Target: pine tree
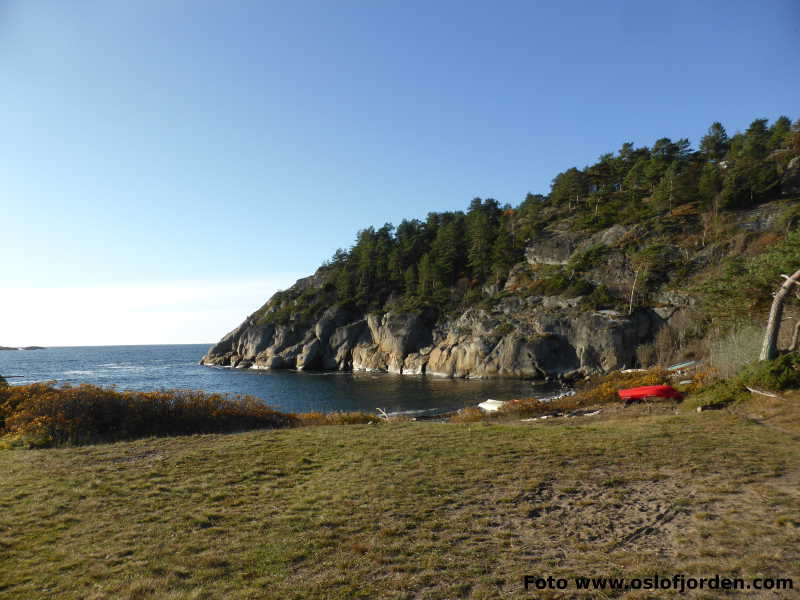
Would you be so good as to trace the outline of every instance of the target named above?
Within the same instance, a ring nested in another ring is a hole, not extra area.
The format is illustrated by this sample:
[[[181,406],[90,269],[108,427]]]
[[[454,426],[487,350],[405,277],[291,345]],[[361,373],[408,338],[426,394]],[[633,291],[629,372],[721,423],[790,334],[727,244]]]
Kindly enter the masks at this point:
[[[439,228],[436,238],[431,247],[431,257],[432,285],[433,289],[438,289],[444,287],[448,287],[453,284],[456,271],[459,242],[455,223],[451,222]]]
[[[418,271],[417,296],[424,300],[430,299],[433,287],[433,273],[430,256],[427,252],[421,258],[418,267]]]
[[[770,150],[776,150],[790,147],[792,124],[788,117],[781,115],[769,129],[769,135],[768,146]]]
[[[700,152],[711,160],[718,161],[723,159],[729,150],[730,142],[726,131],[722,124],[718,122],[714,122],[709,128],[707,134],[700,140]]]
[[[557,175],[552,182],[549,200],[556,204],[566,204],[571,205],[577,202],[578,199],[586,195],[588,188],[587,179],[584,173],[578,169],[573,167],[564,172]]]
[[[504,212],[501,218],[499,230],[494,242],[492,250],[492,272],[496,280],[500,280],[506,277],[511,267],[515,261],[515,249],[512,236],[513,220],[514,213],[510,209]]]
[[[491,267],[491,258],[492,246],[496,233],[496,225],[498,217],[499,208],[496,201],[490,199],[484,202],[477,198],[472,201],[466,218],[468,243],[467,250],[467,262],[472,274],[482,281],[486,279]]]
[[[403,277],[404,281],[403,287],[405,295],[409,296],[417,294],[417,288],[418,284],[416,267],[412,264],[406,269]]]
[[[722,178],[718,167],[714,163],[707,162],[703,166],[699,180],[698,187],[699,194],[704,207],[716,211],[717,201],[717,197],[722,188]]]

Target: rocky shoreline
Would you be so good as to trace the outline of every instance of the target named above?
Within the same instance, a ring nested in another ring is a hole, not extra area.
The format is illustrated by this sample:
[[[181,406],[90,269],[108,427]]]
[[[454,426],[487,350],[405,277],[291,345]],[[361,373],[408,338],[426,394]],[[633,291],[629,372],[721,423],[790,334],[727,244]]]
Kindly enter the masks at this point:
[[[590,312],[576,307],[548,308],[541,298],[506,297],[491,310],[470,308],[454,319],[432,326],[418,315],[402,313],[355,315],[336,307],[329,308],[318,321],[306,327],[257,323],[248,319],[209,350],[200,364],[239,368],[353,371],[365,371],[466,378],[505,377],[528,378],[568,378],[621,369],[636,364],[635,348],[653,335],[675,310],[638,309],[628,316],[612,310]]]

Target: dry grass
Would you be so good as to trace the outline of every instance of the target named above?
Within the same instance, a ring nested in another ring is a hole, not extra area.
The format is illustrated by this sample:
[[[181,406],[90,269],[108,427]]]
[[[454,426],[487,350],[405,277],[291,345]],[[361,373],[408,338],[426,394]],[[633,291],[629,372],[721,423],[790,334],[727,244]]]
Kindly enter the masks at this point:
[[[338,599],[363,598],[420,599],[553,598],[565,595],[528,594],[521,588],[524,574],[640,576],[666,574],[800,577],[800,496],[800,394],[787,394],[788,401],[761,400],[710,413],[648,415],[642,411],[619,411],[627,418],[557,425],[412,423],[319,427],[149,439],[75,448],[0,451],[0,598],[173,599],[257,598]],[[647,598],[630,591],[625,598]]]
[[[315,412],[309,412],[292,415],[297,419],[299,425],[304,426],[327,425],[347,425],[376,423],[381,420],[376,414],[372,414],[360,412],[333,412],[329,413]]]

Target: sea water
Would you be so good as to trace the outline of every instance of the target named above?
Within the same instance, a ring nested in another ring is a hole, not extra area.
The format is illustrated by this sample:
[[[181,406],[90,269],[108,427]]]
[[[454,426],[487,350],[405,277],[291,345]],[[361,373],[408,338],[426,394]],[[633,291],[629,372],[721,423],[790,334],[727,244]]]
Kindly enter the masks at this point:
[[[12,385],[52,380],[60,384],[87,383],[127,390],[187,389],[235,395],[252,395],[281,410],[293,412],[374,411],[379,407],[391,413],[417,413],[452,410],[477,404],[489,398],[499,400],[553,394],[552,387],[516,379],[452,379],[430,376],[365,373],[270,371],[243,370],[203,366],[197,363],[212,344],[166,345],[58,347],[41,350],[18,350],[0,351],[0,375],[19,376],[8,380]]]

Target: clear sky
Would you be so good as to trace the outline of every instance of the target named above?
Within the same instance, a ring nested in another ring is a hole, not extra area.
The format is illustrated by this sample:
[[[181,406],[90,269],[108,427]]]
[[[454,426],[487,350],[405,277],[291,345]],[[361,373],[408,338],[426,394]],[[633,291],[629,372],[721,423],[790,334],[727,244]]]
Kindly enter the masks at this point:
[[[721,120],[732,134],[758,117],[798,116],[800,101],[800,1],[786,0],[702,2],[592,1],[426,1],[53,0],[1,0],[0,9],[0,345],[214,342],[279,289],[310,273],[337,248],[350,246],[359,228],[465,207],[475,195],[516,204],[529,192],[546,193],[553,175],[571,166],[583,166],[626,141],[648,145],[661,136],[697,141],[712,121]]]

